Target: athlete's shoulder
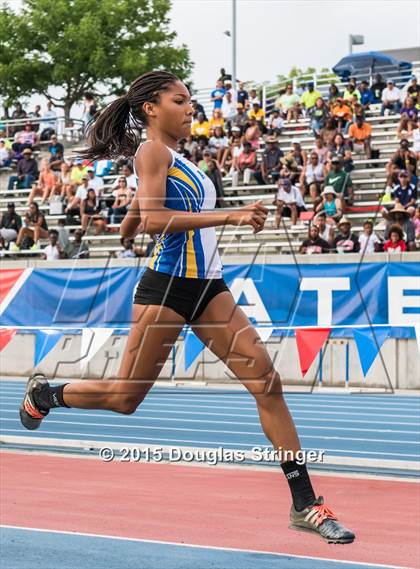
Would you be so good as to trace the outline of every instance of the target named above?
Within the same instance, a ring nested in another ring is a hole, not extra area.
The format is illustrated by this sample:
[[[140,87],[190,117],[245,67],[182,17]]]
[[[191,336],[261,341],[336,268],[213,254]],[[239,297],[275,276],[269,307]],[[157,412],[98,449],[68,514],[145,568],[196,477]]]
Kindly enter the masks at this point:
[[[146,165],[150,168],[157,168],[168,167],[172,164],[173,158],[172,154],[169,148],[159,140],[152,140],[141,144],[136,154],[135,163],[140,169]]]

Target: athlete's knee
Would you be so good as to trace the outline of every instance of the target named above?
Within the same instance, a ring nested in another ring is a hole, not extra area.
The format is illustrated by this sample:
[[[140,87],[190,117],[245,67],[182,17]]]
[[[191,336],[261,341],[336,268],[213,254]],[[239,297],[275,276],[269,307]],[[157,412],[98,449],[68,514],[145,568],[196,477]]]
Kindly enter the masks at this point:
[[[261,377],[260,384],[260,389],[255,390],[253,394],[255,398],[258,405],[269,406],[273,404],[274,400],[278,400],[279,398],[283,398],[283,393],[281,380],[279,375],[277,371],[272,368],[266,373]]]
[[[118,413],[129,415],[134,414],[143,399],[138,396],[130,395],[126,395],[124,396],[119,396],[115,402],[113,406],[113,410]]]

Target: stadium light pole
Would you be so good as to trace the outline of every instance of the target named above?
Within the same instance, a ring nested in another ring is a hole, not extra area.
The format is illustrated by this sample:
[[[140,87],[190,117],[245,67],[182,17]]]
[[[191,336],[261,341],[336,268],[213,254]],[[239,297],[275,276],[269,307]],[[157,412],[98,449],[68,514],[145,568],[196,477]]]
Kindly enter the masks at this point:
[[[237,8],[236,4],[236,0],[232,0],[232,32],[231,36],[232,42],[232,77],[233,101],[236,101],[237,94],[236,71],[236,60],[237,56],[236,51],[236,38],[237,34],[236,25],[236,14],[237,16],[236,8]]]

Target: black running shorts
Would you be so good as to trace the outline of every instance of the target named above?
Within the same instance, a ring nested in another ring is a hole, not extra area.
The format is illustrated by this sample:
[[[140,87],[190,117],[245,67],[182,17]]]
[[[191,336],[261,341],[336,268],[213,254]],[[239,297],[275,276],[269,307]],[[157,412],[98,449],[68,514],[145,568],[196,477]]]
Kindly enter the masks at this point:
[[[223,278],[215,279],[206,279],[178,277],[146,268],[138,284],[134,298],[134,304],[167,306],[172,309],[184,318],[188,324],[195,320],[202,314],[209,303],[215,296],[222,292],[230,291]]]

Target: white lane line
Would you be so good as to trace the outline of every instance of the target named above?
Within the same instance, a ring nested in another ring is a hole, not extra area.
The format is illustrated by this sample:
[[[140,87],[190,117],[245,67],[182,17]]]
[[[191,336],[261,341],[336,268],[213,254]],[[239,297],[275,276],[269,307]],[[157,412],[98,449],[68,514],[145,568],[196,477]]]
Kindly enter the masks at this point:
[[[94,437],[106,439],[117,439],[121,446],[125,445],[126,440],[143,441],[149,442],[154,441],[187,444],[199,444],[215,445],[232,450],[238,447],[252,448],[256,446],[264,448],[268,446],[267,442],[263,445],[253,445],[249,443],[243,443],[223,441],[209,441],[182,439],[178,439],[134,436],[124,435],[123,438],[119,435],[114,435],[94,433]],[[318,452],[324,451],[330,453],[335,452],[350,456],[354,454],[400,457],[410,457],[418,460],[418,454],[414,454],[390,452],[362,451],[343,449],[337,449],[333,448],[325,449],[310,448],[305,446],[303,450],[314,450]],[[85,433],[62,431],[55,431],[49,430],[44,434],[49,435],[63,435],[65,441],[65,437],[70,435],[72,436],[91,437],[93,433]],[[22,434],[22,429],[3,429],[2,432],[11,432]],[[90,439],[86,439],[87,444]],[[3,442],[1,436],[0,442]],[[48,440],[46,435],[45,439]]]
[[[179,542],[171,541],[155,540],[127,537],[116,536],[105,534],[100,534],[60,530],[54,530],[1,524],[1,528],[36,532],[40,532],[74,536],[75,535],[94,538],[100,538],[114,540],[135,542],[137,543],[166,545],[189,548],[208,549],[218,551],[226,551],[240,553],[245,553],[258,554],[267,556],[306,559],[316,561],[323,561],[331,563],[349,564],[357,565],[361,567],[370,567],[380,569],[413,569],[409,567],[378,564],[361,562],[331,558],[297,555],[286,552],[274,552],[262,550],[235,548],[231,548],[208,545],[200,545],[192,543]]]
[[[211,424],[241,425],[256,426],[260,425],[257,415],[255,421],[250,422],[215,420],[209,420],[162,417],[147,417],[137,414],[126,421],[132,422],[134,418],[143,421],[151,421],[188,423]],[[314,430],[324,430],[353,431],[383,433],[396,433],[420,435],[420,428],[415,430],[372,429],[364,428],[355,428],[354,426],[344,427],[319,426],[311,425],[306,426],[294,423],[297,427],[303,430],[307,429]],[[59,416],[64,418],[68,416],[84,418],[87,417],[102,418],[111,416],[106,414],[83,412],[72,412],[68,410],[59,412],[56,408],[53,413],[57,417]],[[11,413],[16,414],[16,409],[11,410],[3,410],[2,413]],[[6,417],[2,419],[7,422],[10,419]]]
[[[300,439],[313,439],[323,442],[332,440],[347,441],[355,441],[367,443],[384,443],[388,445],[398,444],[399,445],[414,445],[420,448],[420,441],[393,440],[370,438],[361,438],[341,436],[307,435],[301,435]],[[112,423],[102,423],[52,420],[51,418],[48,424],[67,425],[77,425],[89,428],[92,427],[108,427],[114,429],[132,429],[160,431],[168,432],[168,427],[147,426],[133,425],[120,425]],[[234,435],[244,435],[248,437],[264,437],[263,432],[239,431],[231,431],[212,429],[196,429],[176,427],[171,427],[170,431],[184,432],[186,433],[191,432],[203,435],[210,433],[215,434],[220,434],[229,436]],[[16,422],[20,423],[20,419],[9,419],[8,422]],[[2,431],[7,431],[7,429],[2,429]]]
[[[312,424],[313,422],[344,423],[351,425],[354,423],[360,423],[372,425],[399,425],[420,426],[420,421],[412,423],[410,422],[382,421],[372,421],[369,419],[339,419],[323,418],[318,415],[311,417],[303,417],[299,416],[299,412],[293,414],[293,418],[302,421],[306,421]],[[139,416],[144,416],[143,413],[163,414],[166,416],[168,413],[174,415],[191,415],[225,417],[250,417],[252,413],[214,413],[210,411],[180,411],[152,409],[154,410],[145,409],[144,402],[139,408],[138,414],[133,416],[135,418]],[[98,411],[100,412],[90,414],[90,416],[101,417],[109,417],[111,413],[116,414],[111,411]],[[60,408],[54,409],[54,414],[67,415],[68,411]],[[7,406],[12,407],[17,411],[17,407],[15,403],[1,403],[0,408]],[[81,417],[87,415],[87,408],[78,413]],[[387,418],[393,418],[391,416]]]

